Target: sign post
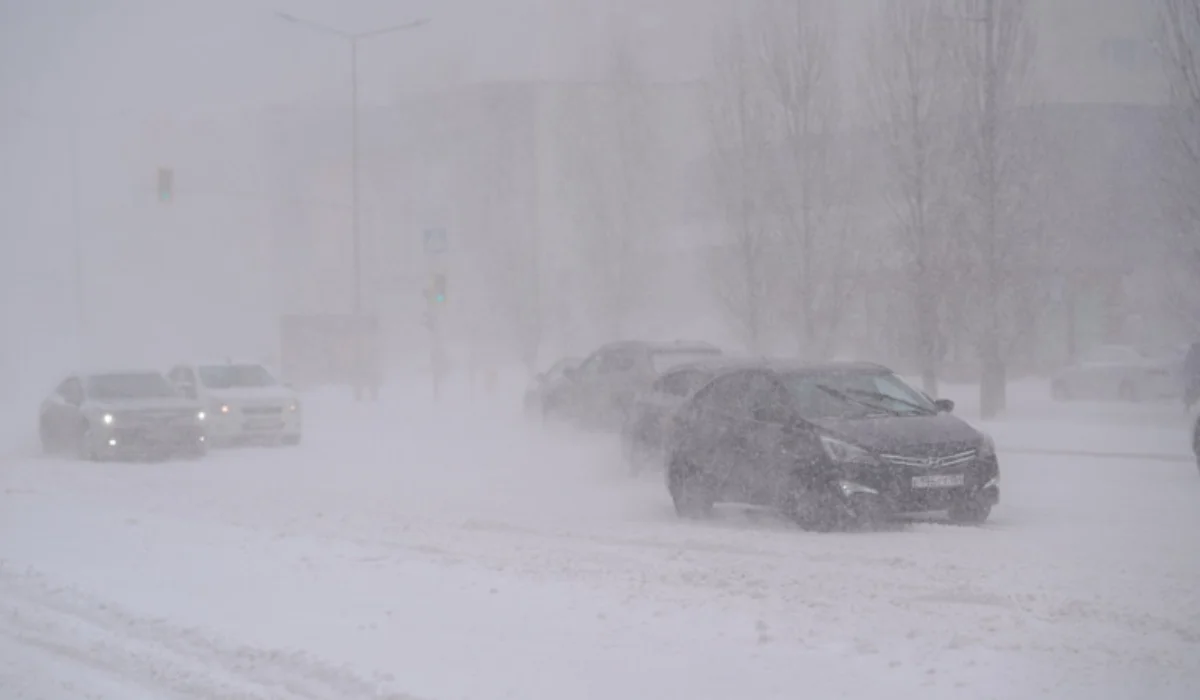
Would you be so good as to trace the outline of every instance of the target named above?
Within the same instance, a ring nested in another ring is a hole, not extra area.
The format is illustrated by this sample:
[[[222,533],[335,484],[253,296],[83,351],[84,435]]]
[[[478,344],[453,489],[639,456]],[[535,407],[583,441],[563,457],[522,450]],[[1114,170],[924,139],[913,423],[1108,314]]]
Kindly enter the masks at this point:
[[[427,264],[427,284],[424,294],[426,302],[425,324],[430,334],[431,369],[434,399],[439,400],[447,363],[442,332],[441,315],[448,299],[447,288],[447,272],[445,268],[445,255],[448,250],[448,237],[444,228],[428,228],[423,231],[423,247]]]

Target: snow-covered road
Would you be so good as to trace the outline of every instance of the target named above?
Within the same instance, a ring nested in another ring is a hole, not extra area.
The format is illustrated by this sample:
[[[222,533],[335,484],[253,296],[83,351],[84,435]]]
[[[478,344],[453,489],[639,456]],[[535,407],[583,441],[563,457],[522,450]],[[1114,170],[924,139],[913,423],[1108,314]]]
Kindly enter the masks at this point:
[[[222,451],[203,461],[153,465],[94,465],[15,455],[0,462],[0,698],[401,698],[448,699],[679,698],[1195,698],[1200,692],[1200,473],[1187,461],[1086,458],[1003,452],[1004,501],[983,529],[920,523],[878,533],[813,535],[751,510],[725,509],[712,522],[679,522],[658,479],[629,480],[612,445],[601,439],[541,430],[489,405],[435,407],[399,402],[312,408],[309,439],[301,449]]]

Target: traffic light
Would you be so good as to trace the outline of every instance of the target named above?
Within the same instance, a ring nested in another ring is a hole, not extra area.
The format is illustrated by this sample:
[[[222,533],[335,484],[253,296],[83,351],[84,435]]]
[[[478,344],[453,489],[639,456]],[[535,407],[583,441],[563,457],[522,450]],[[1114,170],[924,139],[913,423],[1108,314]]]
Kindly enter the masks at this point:
[[[447,299],[446,284],[446,275],[443,273],[439,273],[434,276],[432,286],[432,292],[431,297],[434,304],[439,304],[445,303]]]
[[[159,167],[157,177],[157,184],[158,200],[162,203],[166,203],[171,201],[173,194],[173,170],[169,168],[165,168]]]

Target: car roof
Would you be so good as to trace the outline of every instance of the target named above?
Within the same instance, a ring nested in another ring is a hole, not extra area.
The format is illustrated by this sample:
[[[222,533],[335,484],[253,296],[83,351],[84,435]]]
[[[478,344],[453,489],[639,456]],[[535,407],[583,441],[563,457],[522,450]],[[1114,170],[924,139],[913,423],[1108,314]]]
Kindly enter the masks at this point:
[[[859,361],[841,361],[807,362],[791,359],[769,358],[748,358],[740,360],[733,360],[716,366],[719,374],[723,375],[746,370],[763,370],[779,374],[796,374],[816,376],[834,374],[873,374],[892,373],[891,369],[881,364]]]
[[[141,367],[143,368],[116,367],[114,368],[92,368],[85,370],[75,372],[67,376],[72,376],[84,380],[97,377],[106,376],[133,375],[140,375],[153,374],[162,375],[163,373],[160,369]]]
[[[700,352],[714,354],[722,354],[721,349],[713,344],[702,341],[679,340],[671,341],[656,341],[627,340],[611,342],[604,345],[599,349],[606,350],[629,349],[644,350],[655,352],[673,351],[678,352]]]
[[[239,366],[258,366],[269,367],[269,364],[260,360],[232,357],[234,358],[213,359],[194,361],[175,363],[172,367],[192,367]]]

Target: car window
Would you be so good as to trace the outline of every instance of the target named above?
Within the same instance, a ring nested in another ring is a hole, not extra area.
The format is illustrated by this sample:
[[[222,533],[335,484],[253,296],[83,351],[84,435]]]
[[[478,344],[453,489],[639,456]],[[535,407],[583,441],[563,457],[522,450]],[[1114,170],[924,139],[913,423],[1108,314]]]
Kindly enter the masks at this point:
[[[637,367],[638,356],[636,352],[628,350],[617,350],[603,354],[597,371],[602,374],[613,374],[624,373],[632,371]]]
[[[195,382],[194,376],[192,370],[187,367],[177,367],[171,371],[171,373],[167,376],[174,382],[179,383],[194,384]]]
[[[801,373],[785,375],[782,381],[792,403],[804,418],[853,418],[882,413],[920,414],[937,412],[928,398],[908,385],[895,374],[884,372],[832,372],[823,374]]]
[[[676,397],[686,397],[696,392],[706,384],[710,377],[707,373],[697,370],[683,370],[669,373],[658,380],[654,386],[654,392]]]
[[[201,382],[207,387],[214,389],[220,389],[274,386],[277,382],[274,376],[263,365],[249,364],[228,364],[220,365],[199,366],[198,371]]]
[[[739,372],[734,374],[727,375],[718,379],[704,389],[702,395],[697,395],[704,408],[732,417],[749,417],[750,407],[748,382],[753,378],[749,372]]]
[[[691,349],[684,350],[655,350],[649,356],[654,373],[661,374],[681,365],[688,364],[720,356],[720,352],[715,350]]]
[[[178,396],[178,392],[165,376],[156,372],[109,374],[90,376],[86,382],[87,394],[94,399],[103,400],[169,398]]]

